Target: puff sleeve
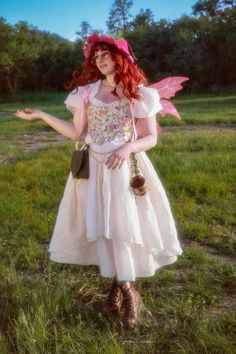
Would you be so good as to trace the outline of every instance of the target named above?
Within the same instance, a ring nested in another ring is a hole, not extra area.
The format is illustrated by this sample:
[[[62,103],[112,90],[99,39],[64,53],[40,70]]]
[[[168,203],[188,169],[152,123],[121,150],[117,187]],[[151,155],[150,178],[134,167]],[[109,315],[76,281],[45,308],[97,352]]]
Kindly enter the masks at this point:
[[[83,101],[84,94],[87,89],[88,91],[88,85],[85,86],[76,88],[70,93],[64,102],[66,106],[67,109],[73,114],[74,114],[77,108],[82,105]]]
[[[139,100],[134,100],[134,114],[135,118],[145,118],[150,117],[156,114],[160,111],[162,110],[162,106],[160,102],[160,97],[157,90],[149,87],[140,87],[139,90],[140,96],[141,94],[141,99]]]

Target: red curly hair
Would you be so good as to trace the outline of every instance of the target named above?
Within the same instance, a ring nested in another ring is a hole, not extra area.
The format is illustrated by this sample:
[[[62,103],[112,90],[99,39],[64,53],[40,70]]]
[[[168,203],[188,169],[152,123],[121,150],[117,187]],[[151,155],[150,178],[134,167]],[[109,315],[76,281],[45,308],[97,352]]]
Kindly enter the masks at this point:
[[[115,62],[115,67],[116,73],[114,77],[114,80],[117,86],[121,82],[123,85],[123,92],[125,96],[129,99],[133,98],[138,100],[141,96],[138,93],[138,85],[140,84],[147,85],[147,79],[144,74],[142,70],[138,68],[136,64],[130,62],[128,58],[117,48],[114,46],[104,42],[98,42],[93,45],[91,49],[90,55],[85,61],[83,65],[83,69],[80,74],[76,71],[72,73],[72,78],[69,82],[64,85],[65,88],[70,90],[76,88],[76,87],[85,85],[89,83],[95,82],[101,79],[105,79],[105,77],[99,70],[96,65],[91,64],[91,59],[97,51],[102,50],[109,50],[112,58]],[[114,90],[114,94],[116,95],[116,91]]]

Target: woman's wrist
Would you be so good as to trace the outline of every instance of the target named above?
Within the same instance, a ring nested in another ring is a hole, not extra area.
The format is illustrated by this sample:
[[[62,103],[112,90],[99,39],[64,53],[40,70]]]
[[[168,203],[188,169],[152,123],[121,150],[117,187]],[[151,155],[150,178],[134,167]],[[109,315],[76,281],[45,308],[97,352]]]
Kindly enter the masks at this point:
[[[45,111],[40,111],[39,114],[39,118],[43,120],[44,120],[48,117],[49,117],[48,113],[44,112]]]
[[[148,135],[128,143],[129,145],[130,154],[131,152],[136,153],[140,152],[145,151],[155,146],[157,142],[157,140],[156,136],[150,135]]]
[[[127,144],[129,149],[129,153],[132,153],[133,151],[133,142],[128,142],[128,144]]]

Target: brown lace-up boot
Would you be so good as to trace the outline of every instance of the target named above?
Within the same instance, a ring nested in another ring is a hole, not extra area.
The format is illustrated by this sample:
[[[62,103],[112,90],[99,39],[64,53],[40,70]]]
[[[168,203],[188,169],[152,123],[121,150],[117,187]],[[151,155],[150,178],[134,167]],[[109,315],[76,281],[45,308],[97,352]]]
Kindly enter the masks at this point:
[[[123,294],[121,288],[118,284],[116,280],[114,280],[111,287],[110,291],[106,300],[103,306],[103,309],[105,313],[109,314],[113,314],[118,315],[120,312],[122,304],[123,298]]]
[[[121,287],[123,294],[123,304],[125,312],[124,313],[123,322],[126,328],[128,328],[132,327],[137,324],[138,320],[139,320],[139,316],[141,305],[142,304],[141,297],[138,291],[135,288],[134,290],[133,286],[128,282],[123,285],[121,285]]]

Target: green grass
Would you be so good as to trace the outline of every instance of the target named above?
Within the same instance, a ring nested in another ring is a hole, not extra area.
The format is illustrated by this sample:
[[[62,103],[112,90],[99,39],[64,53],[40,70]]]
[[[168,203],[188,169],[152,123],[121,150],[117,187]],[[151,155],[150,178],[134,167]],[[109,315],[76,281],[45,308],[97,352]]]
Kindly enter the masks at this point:
[[[63,92],[59,92],[51,90],[43,90],[45,91],[31,92],[18,93],[11,95],[1,95],[0,102],[3,103],[11,104],[17,103],[17,105],[20,103],[25,103],[30,102],[30,104],[33,102],[39,103],[43,103],[48,102],[53,103],[57,102],[59,105],[62,101],[68,91]]]
[[[226,96],[220,97],[216,96],[210,97],[201,97],[190,98],[180,99],[176,100],[176,104],[179,108],[180,112],[183,112],[182,117],[185,124],[191,124],[196,125],[203,124],[201,125],[212,124],[236,124],[235,104],[236,106],[236,95],[231,96]]]
[[[143,279],[136,283],[143,296],[145,306],[142,312],[142,319],[138,328],[127,332],[122,327],[118,320],[106,318],[101,311],[101,303],[105,298],[106,292],[109,285],[107,280],[100,281],[96,267],[78,267],[43,263],[39,269],[22,271],[13,267],[9,268],[2,266],[0,282],[1,286],[1,305],[4,315],[2,319],[2,346],[8,345],[9,352],[28,353],[139,353],[147,352],[178,353],[200,352],[234,353],[234,337],[236,333],[236,322],[235,313],[230,309],[222,312],[216,316],[213,311],[235,290],[236,272],[234,267],[217,261],[210,260],[206,252],[198,249],[190,248],[185,250],[185,256],[180,258],[179,263],[159,272],[153,279]]]
[[[220,250],[230,254],[236,255],[236,236],[234,230],[236,220],[235,216],[236,204],[235,200],[236,194],[235,188],[236,168],[235,158],[236,144],[236,131],[230,130],[207,131],[201,130],[189,132],[185,131],[163,134],[157,147],[151,151],[150,155],[158,173],[167,188],[174,212],[177,218],[178,228],[182,237],[203,242],[204,244],[216,247]]]
[[[169,125],[191,125],[198,126],[196,125],[232,124],[236,124],[235,104],[236,106],[236,94],[230,93],[232,94],[218,95],[220,94],[202,95],[186,95],[180,96],[172,100],[176,106],[181,115],[182,120],[178,121],[170,116],[158,119],[162,126]]]
[[[236,130],[232,129],[209,129],[221,117],[219,124],[234,124],[232,117],[234,94],[221,96],[182,96],[176,100],[176,104],[185,118],[184,125],[193,124],[191,119],[195,120],[196,130],[170,130],[161,135],[157,146],[148,153],[167,192],[175,218],[181,241],[185,245],[183,254],[176,263],[157,272],[154,277],[139,279],[136,284],[142,295],[144,303],[140,324],[137,328],[129,331],[124,330],[119,320],[105,317],[101,308],[111,281],[100,277],[97,266],[81,267],[53,263],[49,261],[47,249],[52,233],[58,208],[69,170],[70,158],[74,143],[66,142],[58,146],[41,149],[35,152],[26,152],[24,144],[19,144],[18,137],[27,134],[33,137],[52,130],[42,122],[26,122],[8,116],[0,120],[0,157],[15,157],[13,163],[0,163],[0,258],[0,354],[42,354],[103,353],[112,354],[135,353],[171,353],[175,354],[192,353],[235,353],[236,321],[235,309],[236,289],[236,268],[234,262],[236,253],[235,220],[235,154]],[[69,115],[59,101],[60,95],[44,103],[38,98],[33,104],[69,120]],[[16,109],[19,104],[10,103],[1,105],[0,110]],[[160,120],[168,125],[179,124],[176,120],[170,118]],[[210,254],[208,247],[214,250],[217,256]],[[197,125],[205,125],[204,129],[197,129]]]

